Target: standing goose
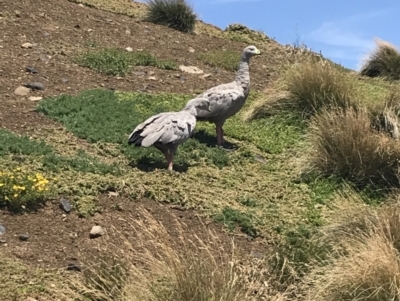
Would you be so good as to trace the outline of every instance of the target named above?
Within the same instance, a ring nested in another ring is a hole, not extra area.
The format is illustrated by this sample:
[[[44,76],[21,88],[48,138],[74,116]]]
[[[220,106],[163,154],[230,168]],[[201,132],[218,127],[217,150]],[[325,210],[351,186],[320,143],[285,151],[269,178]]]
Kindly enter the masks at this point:
[[[156,114],[137,126],[128,138],[128,144],[134,144],[137,148],[138,146],[147,147],[153,146],[160,150],[165,156],[168,166],[168,170],[173,170],[173,159],[179,145],[183,143],[191,137],[196,125],[196,115],[203,110],[210,111],[210,103],[208,99],[204,98],[196,98],[191,100],[190,100],[182,110],[178,112],[168,112]]]
[[[250,83],[249,64],[250,58],[261,53],[255,46],[248,46],[243,50],[237,73],[235,80],[229,83],[219,85],[209,89],[196,97],[201,98],[208,98],[211,104],[209,112],[203,111],[198,112],[197,117],[197,121],[208,121],[216,125],[217,143],[218,145],[222,146],[224,142],[224,133],[222,128],[226,120],[237,113],[243,106],[249,94],[250,88]]]

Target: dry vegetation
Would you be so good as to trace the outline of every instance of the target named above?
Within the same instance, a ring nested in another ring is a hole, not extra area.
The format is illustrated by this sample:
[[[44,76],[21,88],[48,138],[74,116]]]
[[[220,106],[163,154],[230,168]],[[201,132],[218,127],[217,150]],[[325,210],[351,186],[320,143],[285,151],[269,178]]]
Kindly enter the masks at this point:
[[[400,80],[400,53],[395,46],[385,41],[377,39],[376,42],[376,48],[372,54],[366,59],[361,69],[360,74],[365,76],[374,77],[382,77],[386,78],[390,80]]]
[[[214,130],[210,124],[198,123],[196,135],[182,146],[177,157],[177,172],[165,172],[162,155],[152,149],[137,149],[126,147],[126,136],[134,126],[152,114],[178,109],[190,98],[191,94],[128,92],[94,89],[50,97],[39,102],[35,110],[55,123],[21,136],[9,130],[0,129],[0,153],[5,172],[1,172],[0,203],[4,208],[28,213],[29,202],[19,203],[20,195],[35,201],[36,209],[49,199],[67,194],[79,216],[87,218],[103,214],[97,197],[103,193],[122,195],[139,204],[143,199],[172,204],[183,211],[193,208],[205,223],[194,231],[178,219],[165,224],[140,206],[133,211],[128,209],[117,227],[111,225],[97,248],[102,252],[78,254],[83,273],[47,268],[35,268],[32,264],[14,259],[19,253],[0,250],[0,296],[8,300],[22,300],[28,296],[43,300],[106,301],[110,300],[187,301],[326,300],[372,301],[399,300],[400,247],[399,170],[400,165],[399,126],[398,52],[389,44],[378,41],[378,48],[361,71],[361,75],[350,72],[303,47],[292,47],[287,51],[264,35],[236,24],[223,31],[196,21],[192,10],[186,10],[185,1],[150,1],[150,7],[159,13],[150,21],[184,31],[226,39],[233,43],[258,43],[272,52],[277,47],[287,55],[277,69],[279,77],[261,91],[253,91],[242,111],[227,122],[224,129],[229,142],[236,147],[232,153],[215,147]],[[71,59],[94,73],[107,74],[108,80],[115,76],[129,76],[133,67],[176,72],[177,61],[160,59],[145,51],[126,52],[113,48],[99,48],[77,53]],[[199,51],[189,59],[205,66],[218,67],[233,73],[237,66],[237,52],[226,50]],[[86,0],[80,2],[99,8],[129,15],[141,22],[147,14],[142,4],[119,1],[112,5],[108,1]],[[164,16],[163,4],[188,14],[181,24]],[[247,238],[246,245],[258,241],[263,247],[257,254],[239,246],[231,233]],[[23,165],[24,186],[13,173],[20,172],[19,165]],[[116,201],[111,210],[126,212]],[[220,231],[211,230],[216,221]],[[165,77],[169,84],[175,76]],[[41,193],[49,185],[51,190]]]

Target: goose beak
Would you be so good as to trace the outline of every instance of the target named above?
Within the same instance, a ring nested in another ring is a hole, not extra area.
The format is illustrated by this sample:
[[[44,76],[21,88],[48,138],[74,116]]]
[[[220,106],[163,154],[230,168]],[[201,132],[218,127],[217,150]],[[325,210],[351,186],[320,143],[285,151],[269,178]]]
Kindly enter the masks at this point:
[[[257,49],[256,52],[257,55],[261,55],[261,51]]]

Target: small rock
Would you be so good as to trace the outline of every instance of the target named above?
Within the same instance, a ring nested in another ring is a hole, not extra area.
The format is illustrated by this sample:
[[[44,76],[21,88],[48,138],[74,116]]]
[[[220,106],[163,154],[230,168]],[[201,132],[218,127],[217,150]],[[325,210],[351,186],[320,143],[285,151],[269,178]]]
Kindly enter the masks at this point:
[[[4,235],[6,233],[6,229],[5,226],[4,226],[0,224],[0,235]]]
[[[29,97],[29,100],[32,101],[39,101],[43,99],[43,97],[37,96],[33,96]]]
[[[14,12],[16,17],[21,17],[21,14],[19,10],[15,10]]]
[[[19,234],[19,239],[22,241],[27,241],[29,239],[29,235],[27,234],[21,234],[20,236]]]
[[[81,3],[79,4],[78,5],[78,6],[83,7],[85,6]]]
[[[64,83],[67,83],[69,80],[65,78],[63,78],[60,80]]]
[[[92,29],[88,29],[87,32],[92,32],[94,30]]]
[[[212,74],[207,73],[209,74],[203,74],[205,75],[201,76],[201,78],[206,79],[212,76],[210,75]]]
[[[93,226],[90,232],[90,238],[97,238],[103,236],[105,234],[105,230],[100,226],[96,225],[98,226]]]
[[[130,47],[128,47],[124,49],[127,50],[125,51],[131,52],[134,50]]]
[[[70,213],[72,208],[71,209],[71,205],[70,202],[66,199],[62,197],[60,201],[60,208],[66,212],[66,213]]]
[[[143,52],[143,49],[136,49],[136,51],[141,52]]]
[[[147,78],[149,79],[147,80],[157,80],[157,78],[153,76],[151,76]]]
[[[194,53],[195,51],[196,50],[191,47],[190,46],[188,50],[190,53]]]
[[[33,67],[28,67],[30,66],[26,67],[26,72],[28,72],[34,74],[38,73],[38,71]]]
[[[44,55],[40,55],[39,58],[40,60],[46,62],[50,60],[51,58],[51,56],[46,54],[42,54]]]
[[[126,30],[125,33],[125,34],[130,35],[131,34],[130,30]]]
[[[144,76],[146,73],[142,71],[137,71],[132,73],[135,75],[138,76]]]
[[[32,48],[34,45],[31,43],[25,43],[21,45],[21,47],[27,49],[28,48]]]
[[[17,87],[14,91],[14,94],[20,96],[25,96],[29,94],[30,93],[30,89],[26,87],[22,86]]]
[[[204,73],[203,70],[199,69],[198,67],[192,66],[186,66],[183,65],[179,66],[179,69],[184,72],[192,74],[202,74]]]
[[[77,264],[73,263],[69,263],[67,267],[67,270],[73,271],[77,271],[79,272],[81,271],[81,267]]]
[[[42,83],[38,82],[32,82],[34,83],[26,84],[25,87],[30,88],[33,90],[44,90],[45,88],[45,87]]]
[[[4,239],[0,239],[0,243],[2,244],[6,244],[6,240]]]
[[[154,71],[150,71],[148,72],[149,76],[151,76],[155,75],[155,72]]]

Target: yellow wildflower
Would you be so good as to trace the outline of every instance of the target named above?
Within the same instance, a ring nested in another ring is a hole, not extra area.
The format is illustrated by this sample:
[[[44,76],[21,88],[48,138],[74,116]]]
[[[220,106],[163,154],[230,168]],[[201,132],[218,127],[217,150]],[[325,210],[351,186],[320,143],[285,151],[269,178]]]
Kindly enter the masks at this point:
[[[17,198],[18,196],[18,194],[16,192],[14,195],[14,198]]]
[[[0,183],[0,187],[4,186],[4,183]]]

